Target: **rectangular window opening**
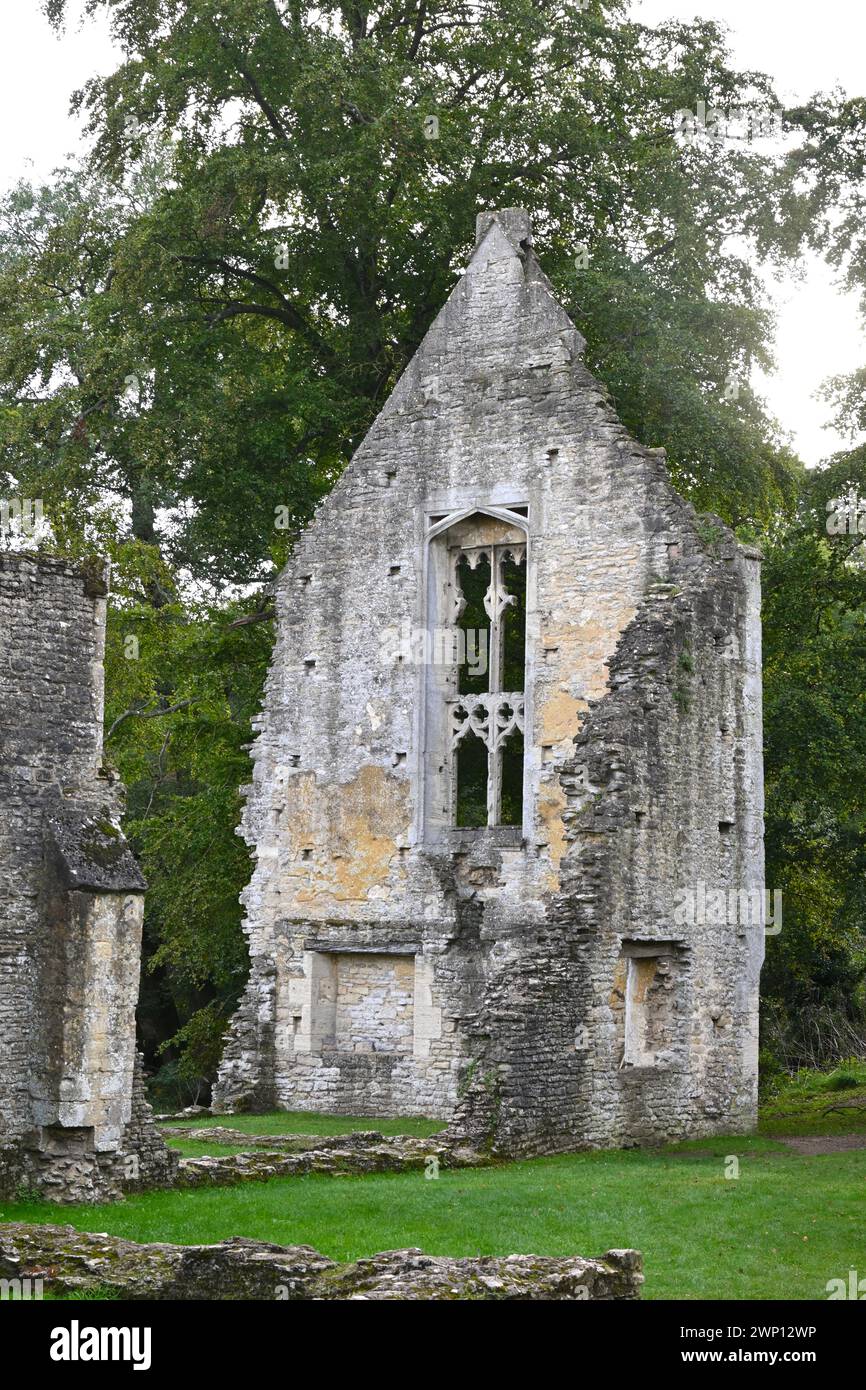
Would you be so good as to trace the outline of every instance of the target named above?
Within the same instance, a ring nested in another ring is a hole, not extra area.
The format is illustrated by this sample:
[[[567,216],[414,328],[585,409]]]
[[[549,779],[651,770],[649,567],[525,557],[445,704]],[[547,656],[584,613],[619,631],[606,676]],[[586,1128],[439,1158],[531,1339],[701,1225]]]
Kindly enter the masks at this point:
[[[668,943],[624,943],[617,971],[617,983],[611,1000],[621,1013],[622,1067],[654,1067],[674,1045],[676,1038],[676,1010],[680,978],[675,945]]]
[[[454,758],[456,789],[455,801],[456,805],[455,824],[462,828],[480,828],[488,825],[488,751],[481,739],[470,733],[462,738],[456,749]]]

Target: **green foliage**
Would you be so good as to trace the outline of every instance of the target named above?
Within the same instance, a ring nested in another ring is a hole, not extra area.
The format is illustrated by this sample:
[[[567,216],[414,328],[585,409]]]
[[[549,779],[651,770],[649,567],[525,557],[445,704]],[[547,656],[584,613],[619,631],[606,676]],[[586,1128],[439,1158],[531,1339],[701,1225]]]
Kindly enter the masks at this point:
[[[860,1134],[866,1132],[866,1061],[850,1057],[831,1070],[801,1068],[792,1075],[782,1073],[767,1081],[761,1106],[760,1129],[766,1135],[830,1136],[836,1134]]]
[[[759,1050],[758,1062],[759,1068],[759,1089],[762,1099],[765,1095],[775,1093],[782,1079],[786,1074],[782,1064],[772,1050],[762,1046]]]
[[[717,555],[720,543],[723,538],[723,533],[716,518],[699,514],[695,517],[695,530],[704,545],[710,550],[713,555]]]
[[[39,358],[69,378],[62,394],[43,376],[38,403],[15,402],[21,467],[32,428],[44,421],[47,448],[58,448],[79,411],[61,471],[86,506],[112,487],[136,506],[139,534],[206,581],[260,579],[275,556],[274,508],[285,505],[292,532],[340,471],[414,351],[466,260],[476,211],[489,206],[525,205],[533,216],[537,248],[557,291],[588,337],[587,363],[608,385],[619,413],[640,441],[665,446],[680,489],[734,524],[761,524],[790,499],[797,467],[751,392],[726,389],[769,360],[770,323],[761,284],[744,248],[753,245],[774,262],[796,254],[810,224],[783,160],[745,142],[681,144],[673,136],[674,113],[703,99],[725,108],[764,110],[777,104],[768,78],[732,69],[718,25],[700,21],[645,27],[628,20],[620,0],[553,6],[510,0],[473,16],[446,3],[284,7],[273,0],[92,0],[89,10],[108,9],[129,56],[116,72],[90,82],[78,98],[95,143],[94,171],[82,184],[73,172],[43,194],[18,190],[11,266],[23,335],[11,362],[16,386]],[[63,311],[44,348],[43,319],[55,313],[59,292]],[[832,196],[824,188],[809,195],[812,218]],[[125,404],[118,397],[130,374],[139,380]],[[438,139],[424,138],[427,117],[439,120]]]
[[[230,625],[244,610],[239,602],[219,605],[167,602],[155,608],[147,599],[155,582],[166,590],[171,583],[151,548],[132,541],[119,548],[106,646],[106,757],[116,765],[129,791],[126,828],[148,880],[145,931],[150,976],[143,990],[144,1009],[160,1023],[155,1035],[145,1030],[145,1039],[166,1058],[158,1083],[162,1104],[178,1104],[197,1099],[215,1070],[223,1032],[245,979],[246,951],[240,930],[238,894],[250,875],[250,858],[235,830],[241,813],[240,786],[250,780],[250,720],[258,709],[270,650],[270,624]]]
[[[859,1070],[853,1067],[847,1068],[839,1068],[827,1079],[827,1089],[834,1091],[856,1089],[866,1084],[866,1070],[862,1066]]]
[[[773,535],[764,550],[764,680],[767,882],[783,892],[783,930],[769,939],[762,988],[767,1000],[783,1005],[781,1022],[768,1011],[768,1033],[787,1066],[820,1065],[849,1053],[866,1032],[866,799],[861,769],[866,761],[866,693],[862,677],[866,655],[866,568],[862,535],[827,535],[827,501],[854,489],[866,497],[866,450],[839,457],[806,480],[796,518]]]

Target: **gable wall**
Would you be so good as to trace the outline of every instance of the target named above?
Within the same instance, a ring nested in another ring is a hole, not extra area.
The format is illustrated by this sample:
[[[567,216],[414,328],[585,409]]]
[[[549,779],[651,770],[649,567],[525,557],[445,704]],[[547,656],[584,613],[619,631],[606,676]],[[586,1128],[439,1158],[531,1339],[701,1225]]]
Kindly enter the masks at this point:
[[[226,1050],[217,1097],[220,1105],[271,1104],[368,1112],[452,1114],[473,1058],[512,1066],[520,1044],[478,1046],[495,980],[509,979],[505,1008],[522,986],[529,943],[560,909],[563,855],[572,855],[568,777],[562,774],[590,702],[608,698],[609,663],[643,606],[650,586],[698,548],[690,509],[670,490],[662,458],[630,441],[580,359],[581,337],[555,302],[535,259],[520,248],[521,226],[506,217],[487,231],[469,267],[346,473],[300,541],[277,586],[279,625],[243,830],[257,860],[245,901],[253,973]],[[481,832],[455,856],[454,846],[425,840],[422,814],[423,670],[383,660],[387,632],[425,626],[424,539],[428,517],[476,505],[528,506],[530,581],[528,608],[527,816],[522,844]],[[413,1058],[364,1058],[350,1065],[315,1039],[316,1001],[310,975],[330,947],[348,949],[354,941],[372,949],[413,948],[440,1023],[417,1040]],[[701,582],[712,582],[712,562],[701,559]],[[734,603],[724,621],[745,621]],[[569,994],[569,1010],[588,1006]]]

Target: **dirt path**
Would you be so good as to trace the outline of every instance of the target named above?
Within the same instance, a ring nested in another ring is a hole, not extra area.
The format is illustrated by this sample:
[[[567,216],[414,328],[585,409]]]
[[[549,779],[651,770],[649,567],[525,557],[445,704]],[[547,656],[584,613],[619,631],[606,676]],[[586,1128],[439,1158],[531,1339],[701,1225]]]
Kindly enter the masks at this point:
[[[856,1134],[825,1136],[767,1136],[803,1155],[810,1156],[830,1154],[843,1151],[866,1148],[866,1134]]]

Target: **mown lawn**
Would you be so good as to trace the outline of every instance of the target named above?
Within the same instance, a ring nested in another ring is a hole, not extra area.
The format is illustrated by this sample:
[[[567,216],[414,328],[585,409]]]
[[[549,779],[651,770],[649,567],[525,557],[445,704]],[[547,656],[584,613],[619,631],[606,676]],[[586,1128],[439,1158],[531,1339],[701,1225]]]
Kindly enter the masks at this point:
[[[275,1111],[267,1114],[249,1115],[208,1115],[166,1122],[165,1128],[189,1127],[194,1128],[229,1127],[243,1134],[307,1134],[336,1135],[359,1130],[374,1130],[386,1135],[413,1135],[425,1137],[442,1129],[446,1121],[417,1117],[385,1119],[367,1116],[337,1116],[306,1112]]]
[[[285,1244],[306,1243],[341,1261],[411,1244],[442,1255],[529,1253],[597,1255],[612,1247],[633,1246],[643,1250],[646,1276],[645,1297],[652,1299],[823,1299],[828,1279],[847,1276],[849,1268],[866,1269],[866,1234],[862,1217],[866,1150],[803,1158],[768,1139],[708,1139],[670,1149],[617,1151],[532,1160],[486,1170],[442,1171],[438,1180],[427,1181],[421,1173],[351,1177],[310,1176],[220,1189],[142,1195],[115,1206],[62,1208],[40,1202],[0,1203],[0,1219],[66,1223],[144,1241],[213,1242],[229,1235],[245,1235]],[[739,1157],[739,1177],[726,1178],[731,1154]]]

